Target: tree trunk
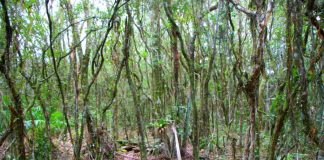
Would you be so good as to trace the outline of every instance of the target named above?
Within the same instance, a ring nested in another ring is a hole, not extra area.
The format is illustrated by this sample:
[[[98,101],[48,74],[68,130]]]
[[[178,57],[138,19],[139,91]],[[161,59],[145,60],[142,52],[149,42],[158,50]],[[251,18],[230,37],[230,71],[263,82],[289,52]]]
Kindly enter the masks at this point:
[[[209,94],[209,82],[211,77],[212,71],[214,65],[214,61],[216,56],[216,38],[213,38],[213,49],[212,54],[211,54],[209,59],[210,59],[207,72],[205,78],[204,80],[203,78],[203,84],[202,102],[202,118],[204,123],[202,129],[203,127],[203,132],[201,133],[205,133],[201,136],[206,136],[207,140],[208,139],[208,135],[210,135],[210,132],[209,127],[210,129],[209,120],[209,106],[208,102]]]
[[[127,16],[125,27],[125,36],[124,40],[123,53],[125,57],[125,63],[126,75],[129,86],[133,99],[136,115],[138,130],[141,140],[140,146],[141,154],[141,158],[142,160],[146,160],[147,158],[147,153],[145,145],[145,135],[144,126],[142,120],[141,110],[140,105],[137,94],[136,93],[136,87],[132,79],[131,74],[130,68],[128,60],[129,60],[130,47],[130,43],[132,32],[132,19],[131,14],[128,7],[128,4],[126,4]]]
[[[2,55],[0,61],[0,71],[4,77],[6,83],[10,91],[14,104],[15,108],[12,109],[13,114],[14,112],[14,117],[17,118],[15,124],[16,122],[16,128],[17,128],[16,132],[17,136],[18,148],[19,153],[18,158],[22,160],[26,159],[25,147],[24,142],[25,133],[24,118],[24,111],[22,106],[21,97],[15,86],[15,82],[12,78],[10,74],[10,49],[12,41],[13,31],[9,17],[9,12],[7,7],[6,0],[1,0],[2,9],[3,13],[3,20],[5,23],[5,32],[6,30],[5,36],[6,40],[5,51]]]
[[[77,144],[79,143],[79,139],[81,138],[79,134],[79,111],[80,97],[79,76],[79,67],[80,63],[78,61],[82,62],[82,51],[81,46],[77,46],[80,40],[80,38],[78,30],[78,25],[73,23],[75,23],[75,20],[73,12],[71,3],[68,1],[64,1],[64,5],[67,11],[68,20],[70,24],[75,24],[72,27],[72,42],[70,47],[68,48],[73,48],[75,47],[70,55],[71,66],[72,74],[73,85],[74,97],[74,125],[75,133],[74,144],[75,144],[73,148],[74,150],[74,155],[76,159],[80,159],[80,156],[81,144]],[[79,58],[78,60],[77,58],[77,54]]]
[[[292,78],[291,74],[292,66],[292,56],[291,39],[292,35],[291,34],[291,12],[292,2],[289,0],[287,0],[286,3],[287,10],[286,15],[287,19],[286,30],[286,41],[287,71],[287,75],[286,79],[287,83],[286,100],[286,106],[283,106],[283,108],[280,112],[277,118],[275,123],[275,127],[271,139],[268,150],[268,159],[270,160],[274,160],[275,158],[275,154],[276,148],[282,127],[283,127],[285,118],[292,103]],[[279,93],[280,95],[280,90]]]
[[[53,38],[53,23],[50,15],[49,6],[49,0],[46,0],[46,3],[45,3],[47,18],[49,22],[48,27],[49,25],[49,45],[51,57],[53,64],[54,73],[57,81],[57,85],[59,89],[60,93],[61,100],[63,108],[63,113],[65,122],[72,145],[74,144],[71,130],[70,123],[68,118],[67,107],[65,100],[65,96],[61,79],[58,72],[58,68],[55,56],[52,42]]]
[[[300,100],[299,107],[303,115],[302,118],[303,123],[305,127],[304,131],[305,133],[311,141],[321,149],[324,150],[324,144],[320,142],[318,137],[317,136],[317,129],[310,116],[308,112],[308,83],[305,66],[303,57],[304,53],[302,37],[302,26],[303,22],[302,15],[302,3],[300,0],[296,0],[294,6],[294,20],[293,18],[294,26],[294,59],[294,64],[296,65],[298,72],[299,76],[299,80],[298,84],[300,87],[300,94],[299,92]]]
[[[171,32],[170,36],[171,42],[171,50],[173,54],[173,76],[174,94],[174,104],[177,108],[177,117],[180,118],[180,114],[179,101],[179,80],[180,72],[179,74],[180,66],[180,54],[178,50],[178,44],[177,39],[176,30],[175,26],[171,26]],[[172,15],[172,12],[171,13]]]
[[[153,95],[153,100],[154,108],[155,108],[157,112],[158,118],[161,118],[165,111],[164,104],[164,95],[163,97],[164,92],[164,88],[162,72],[162,64],[161,45],[160,16],[160,5],[159,1],[154,1],[152,5],[153,10],[152,23],[153,36],[152,53],[152,61],[153,66],[152,73],[152,77],[153,83],[152,81]]]

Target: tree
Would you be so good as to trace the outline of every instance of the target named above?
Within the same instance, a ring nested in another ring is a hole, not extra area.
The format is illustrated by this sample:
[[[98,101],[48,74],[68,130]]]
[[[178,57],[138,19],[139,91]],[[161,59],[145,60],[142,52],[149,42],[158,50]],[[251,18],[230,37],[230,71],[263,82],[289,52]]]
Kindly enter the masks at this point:
[[[17,129],[16,131],[18,142],[19,158],[23,160],[27,159],[26,158],[25,148],[24,141],[25,128],[24,125],[24,116],[22,104],[21,100],[21,96],[17,90],[15,84],[15,83],[10,72],[11,65],[10,56],[12,53],[11,49],[13,33],[13,29],[11,25],[11,22],[9,17],[9,13],[6,1],[2,0],[1,2],[3,15],[3,20],[5,23],[5,37],[6,41],[4,54],[3,52],[1,56],[0,70],[3,76],[10,91],[10,93],[14,103],[14,107],[11,108],[12,115],[11,113],[12,118],[16,118],[17,120],[13,123],[15,124],[10,125],[10,128],[16,127]]]
[[[0,29],[0,86],[0,159],[151,159],[173,158],[192,159],[212,158],[221,159],[314,159],[323,152],[323,91],[323,54],[324,42],[322,1],[311,0],[307,1],[296,0],[288,1],[256,0],[246,1],[228,0],[208,1],[204,0],[154,1],[139,0],[73,1],[25,0],[21,2],[1,0]]]

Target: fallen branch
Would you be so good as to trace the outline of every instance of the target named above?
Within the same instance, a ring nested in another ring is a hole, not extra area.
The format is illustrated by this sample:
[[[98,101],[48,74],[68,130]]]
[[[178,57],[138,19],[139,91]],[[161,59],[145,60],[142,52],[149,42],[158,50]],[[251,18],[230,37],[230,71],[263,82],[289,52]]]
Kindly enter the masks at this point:
[[[116,152],[116,153],[113,154],[116,155],[117,155],[128,158],[130,160],[139,160],[139,158],[135,158],[127,155]]]

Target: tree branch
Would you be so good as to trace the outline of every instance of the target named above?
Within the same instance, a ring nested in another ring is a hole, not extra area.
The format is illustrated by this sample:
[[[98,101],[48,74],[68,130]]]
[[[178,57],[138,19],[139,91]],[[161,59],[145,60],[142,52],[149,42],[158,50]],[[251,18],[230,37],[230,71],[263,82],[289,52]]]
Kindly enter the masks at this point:
[[[187,63],[189,64],[190,61],[189,56],[186,52],[185,50],[184,43],[183,39],[178,26],[175,21],[173,17],[172,16],[172,15],[169,4],[166,1],[162,4],[164,4],[164,9],[166,13],[168,19],[172,26],[175,28],[176,34],[180,42],[181,50],[182,53]]]
[[[48,8],[49,0],[45,0],[46,10],[47,17],[49,22],[49,37],[50,45],[49,43],[50,51],[51,55],[53,64],[54,72],[57,79],[57,81],[60,93],[63,107],[63,113],[65,121],[70,138],[71,144],[74,144],[70,125],[67,113],[67,108],[66,106],[64,93],[62,83],[58,72],[58,68],[56,63],[56,59],[54,54],[53,43],[53,29],[51,17],[49,11],[49,6]]]
[[[232,3],[235,8],[240,11],[244,13],[249,16],[255,16],[256,15],[256,11],[250,10],[240,5],[239,3],[232,0],[227,0],[231,3]]]

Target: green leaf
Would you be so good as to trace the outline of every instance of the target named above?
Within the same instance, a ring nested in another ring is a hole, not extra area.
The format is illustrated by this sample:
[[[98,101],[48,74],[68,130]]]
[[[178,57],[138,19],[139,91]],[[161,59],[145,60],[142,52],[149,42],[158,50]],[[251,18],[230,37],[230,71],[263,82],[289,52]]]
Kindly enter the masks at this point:
[[[57,112],[52,113],[51,116],[51,120],[56,121],[54,120],[59,120],[63,119],[63,116],[61,112],[55,111]]]
[[[51,126],[52,126],[54,130],[60,130],[64,125],[63,118],[63,114],[61,112],[55,111],[55,112],[51,114],[51,118],[50,120]]]
[[[296,67],[293,67],[292,72],[293,78],[298,78],[298,72]]]
[[[145,58],[143,59],[147,58],[148,54],[148,52],[144,50],[145,51],[141,52],[141,57]]]
[[[277,112],[278,108],[281,104],[285,103],[285,97],[283,93],[278,93],[272,103],[270,108],[270,112],[273,113]]]
[[[2,95],[2,100],[4,105],[6,106],[10,105],[10,101],[9,96],[5,95],[3,97]]]

